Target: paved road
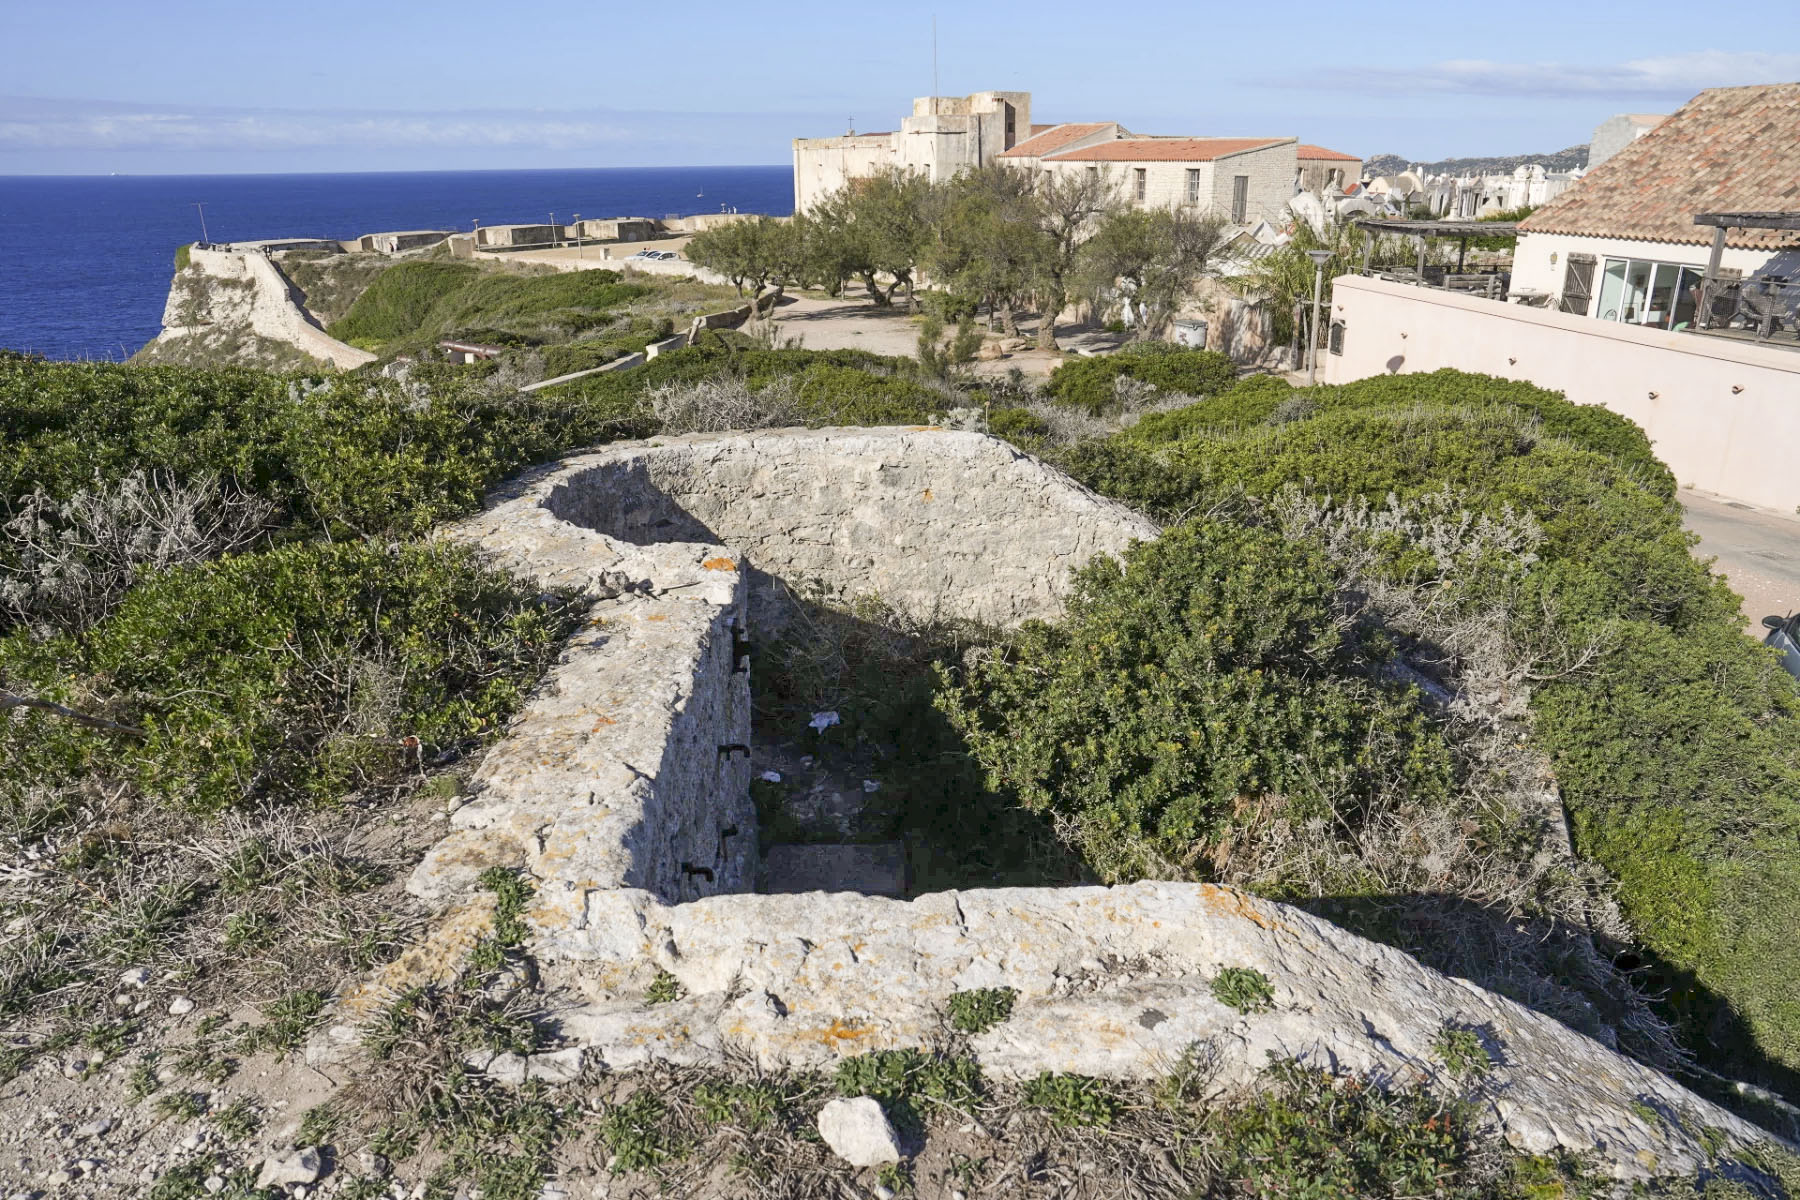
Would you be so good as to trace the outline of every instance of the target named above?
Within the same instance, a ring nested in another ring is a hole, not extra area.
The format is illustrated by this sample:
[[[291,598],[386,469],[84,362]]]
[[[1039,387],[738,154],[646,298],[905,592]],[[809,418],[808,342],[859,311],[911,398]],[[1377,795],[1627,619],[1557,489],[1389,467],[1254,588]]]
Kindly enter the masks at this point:
[[[1784,615],[1800,609],[1800,517],[1730,501],[1712,494],[1683,489],[1678,496],[1686,511],[1686,527],[1702,538],[1696,553],[1702,557],[1715,557],[1714,570],[1727,577],[1733,589],[1745,597],[1744,611],[1751,623],[1751,632],[1760,638],[1763,615]]]

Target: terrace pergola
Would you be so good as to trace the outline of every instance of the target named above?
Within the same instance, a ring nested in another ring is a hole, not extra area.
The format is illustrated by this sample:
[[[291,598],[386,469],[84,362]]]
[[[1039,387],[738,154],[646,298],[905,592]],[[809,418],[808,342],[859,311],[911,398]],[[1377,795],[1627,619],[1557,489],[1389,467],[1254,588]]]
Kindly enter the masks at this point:
[[[1367,231],[1399,234],[1413,238],[1417,247],[1416,270],[1420,278],[1424,278],[1427,241],[1431,239],[1456,238],[1459,246],[1456,274],[1462,274],[1469,239],[1473,238],[1516,235],[1519,223],[1495,221],[1371,219],[1362,219],[1357,225]],[[1370,268],[1373,245],[1372,240],[1365,245],[1363,271],[1366,275]]]
[[[1733,282],[1720,279],[1720,267],[1728,233],[1731,229],[1789,231],[1800,233],[1800,211],[1738,211],[1695,214],[1694,224],[1713,228],[1710,254],[1701,284],[1695,327],[1700,330],[1713,330],[1718,314],[1714,310],[1723,284],[1728,286]],[[1800,290],[1780,277],[1766,279],[1753,279],[1737,284],[1740,301],[1746,301],[1756,318],[1758,340],[1768,340],[1777,322],[1784,319],[1792,325],[1794,316],[1790,309],[1800,309]],[[1734,318],[1728,312],[1727,321]]]

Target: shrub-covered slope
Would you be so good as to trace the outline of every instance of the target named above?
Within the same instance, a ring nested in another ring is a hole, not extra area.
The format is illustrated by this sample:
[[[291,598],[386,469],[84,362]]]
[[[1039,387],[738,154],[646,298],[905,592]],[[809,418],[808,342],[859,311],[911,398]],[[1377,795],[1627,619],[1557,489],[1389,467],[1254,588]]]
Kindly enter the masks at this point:
[[[1666,1007],[1701,1060],[1792,1089],[1800,1063],[1800,769],[1800,699],[1770,653],[1743,635],[1736,597],[1692,555],[1670,477],[1630,421],[1522,383],[1441,372],[1290,393],[1260,385],[1147,419],[1125,434],[1071,448],[1063,464],[1094,487],[1166,516],[1214,510],[1273,527],[1326,550],[1352,591],[1372,599],[1362,619],[1386,622],[1407,655],[1454,689],[1477,677],[1497,690],[1482,702],[1518,707],[1532,744],[1550,757],[1580,852],[1613,875],[1632,938],[1649,951],[1645,990],[1666,995]],[[1178,656],[1281,617],[1260,607],[1197,608],[1184,594],[1170,608],[1194,614],[1162,639],[1145,639],[1126,658],[1142,690]],[[991,769],[1006,778],[1045,770],[1031,755],[1051,755],[1053,688],[997,725],[1001,739],[985,753]],[[1091,636],[1035,634],[1017,654],[1052,677],[1105,649]],[[1090,574],[1076,622],[1129,637],[1132,600]],[[1080,789],[1062,795],[1096,825],[1156,840],[1167,833],[1155,807],[1121,814]],[[1317,785],[1268,776],[1251,779],[1240,805],[1268,795],[1310,795]],[[1510,551],[1472,549],[1466,535],[1482,522],[1513,531]],[[1126,776],[1131,761],[1110,762],[1115,746],[1089,752]],[[1163,844],[1159,853],[1181,860],[1180,846]],[[1217,736],[1217,719],[1194,733]]]

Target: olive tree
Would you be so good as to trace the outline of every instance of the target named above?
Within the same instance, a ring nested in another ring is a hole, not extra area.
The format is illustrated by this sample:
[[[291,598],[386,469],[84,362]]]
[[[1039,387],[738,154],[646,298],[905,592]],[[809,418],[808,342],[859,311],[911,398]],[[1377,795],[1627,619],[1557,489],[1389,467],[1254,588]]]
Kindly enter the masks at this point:
[[[1078,258],[1082,293],[1099,305],[1106,305],[1122,297],[1134,313],[1134,339],[1151,340],[1164,333],[1182,302],[1226,245],[1228,223],[1223,217],[1159,208],[1145,210],[1129,209],[1108,214],[1100,220],[1092,237],[1082,245]]]
[[[1037,295],[1041,316],[1036,341],[1039,350],[1056,350],[1054,332],[1056,318],[1076,291],[1081,248],[1100,221],[1120,207],[1118,184],[1108,169],[1102,168],[1090,171],[1053,171],[1039,178],[1036,195],[1035,218],[1046,245],[1038,264]]]

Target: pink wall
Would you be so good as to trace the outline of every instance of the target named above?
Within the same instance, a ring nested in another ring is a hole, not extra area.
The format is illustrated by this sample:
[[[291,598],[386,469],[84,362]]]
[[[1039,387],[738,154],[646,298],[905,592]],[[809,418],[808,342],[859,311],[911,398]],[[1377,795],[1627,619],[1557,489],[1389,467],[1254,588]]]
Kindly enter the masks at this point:
[[[1344,323],[1343,354],[1321,353],[1321,374],[1327,383],[1341,383],[1386,373],[1428,372],[1445,367],[1528,381],[1561,392],[1577,403],[1601,404],[1639,423],[1680,483],[1750,503],[1793,511],[1800,503],[1800,347],[1784,349],[1707,336],[1641,328],[1362,277],[1344,276],[1333,281],[1332,321]]]

